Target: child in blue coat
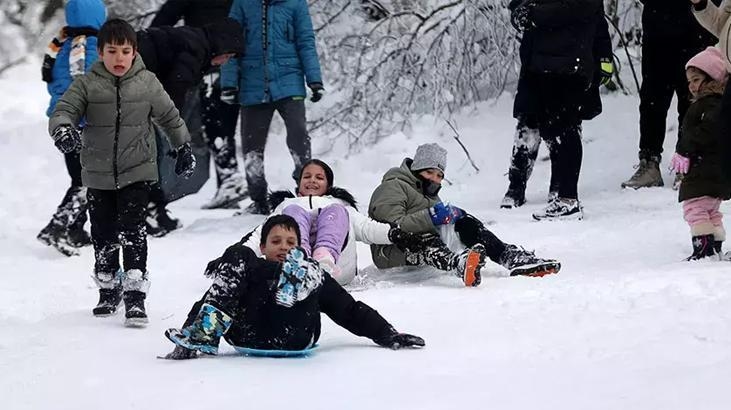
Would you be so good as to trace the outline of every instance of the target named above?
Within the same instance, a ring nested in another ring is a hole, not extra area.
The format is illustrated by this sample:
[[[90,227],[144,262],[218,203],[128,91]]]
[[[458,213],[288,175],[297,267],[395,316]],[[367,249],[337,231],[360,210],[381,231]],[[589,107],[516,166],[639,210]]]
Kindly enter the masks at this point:
[[[97,32],[106,19],[106,9],[102,0],[69,0],[65,8],[67,26],[63,27],[58,35],[49,44],[42,66],[42,76],[51,97],[47,115],[52,113],[58,101],[76,77],[85,74],[97,59]],[[66,256],[79,255],[77,248],[92,244],[89,235],[83,228],[88,218],[86,214],[87,209],[86,190],[82,185],[80,157],[78,151],[64,154],[67,171],[71,179],[71,184],[51,220],[36,237],[43,243],[53,247]],[[82,120],[79,127],[84,125]]]

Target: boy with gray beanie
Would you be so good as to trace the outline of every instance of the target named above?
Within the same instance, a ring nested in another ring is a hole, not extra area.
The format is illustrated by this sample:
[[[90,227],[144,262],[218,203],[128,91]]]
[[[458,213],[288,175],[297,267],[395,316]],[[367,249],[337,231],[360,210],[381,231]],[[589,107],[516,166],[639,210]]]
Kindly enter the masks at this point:
[[[542,259],[518,246],[504,243],[485,227],[481,221],[459,208],[441,200],[438,195],[446,168],[447,150],[435,143],[419,145],[413,159],[405,158],[400,167],[389,169],[372,195],[369,207],[369,216],[376,220],[398,225],[403,231],[436,235],[435,239],[427,249],[416,252],[403,251],[391,245],[371,245],[371,251],[374,264],[379,268],[388,268],[400,266],[431,266],[443,270],[456,272],[467,286],[477,286],[480,282],[480,272],[487,257],[508,269],[511,275],[542,276],[560,271],[560,263],[554,260]]]

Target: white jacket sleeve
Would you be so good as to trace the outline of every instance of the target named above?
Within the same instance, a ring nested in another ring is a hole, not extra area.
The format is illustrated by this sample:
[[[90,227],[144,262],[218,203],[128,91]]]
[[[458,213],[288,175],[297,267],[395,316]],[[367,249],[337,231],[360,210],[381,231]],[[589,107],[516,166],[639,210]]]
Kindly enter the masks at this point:
[[[716,6],[713,2],[709,0],[706,7],[700,11],[693,9],[693,13],[700,24],[702,26],[711,33],[717,37],[719,37],[727,20],[728,20],[731,15],[731,0],[724,0],[720,7]]]
[[[387,245],[392,243],[388,237],[388,233],[391,228],[389,224],[378,222],[360,213],[355,209],[349,206],[347,208],[350,217],[351,233],[353,233],[356,241],[362,242],[368,244],[372,244]]]

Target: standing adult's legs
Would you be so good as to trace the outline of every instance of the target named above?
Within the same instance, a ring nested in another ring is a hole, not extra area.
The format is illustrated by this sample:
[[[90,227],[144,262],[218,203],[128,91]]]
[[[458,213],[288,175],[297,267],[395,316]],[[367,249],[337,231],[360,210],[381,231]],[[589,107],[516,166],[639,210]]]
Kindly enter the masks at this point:
[[[245,106],[241,108],[241,123],[242,145],[244,157],[244,165],[248,189],[251,198],[257,206],[267,208],[267,182],[265,177],[264,158],[264,151],[267,139],[269,129],[275,108],[273,104],[259,104],[251,106]]]
[[[217,179],[217,187],[229,178],[238,174],[238,165],[236,155],[235,128],[239,113],[239,106],[223,103],[220,99],[221,94],[220,83],[220,74],[216,72],[206,76],[201,86],[201,96],[203,131],[210,151],[213,156]]]
[[[670,106],[674,91],[676,91],[676,81],[678,74],[678,67],[667,67],[673,64],[675,59],[669,58],[669,50],[662,44],[651,42],[643,45],[642,66],[642,84],[640,90],[640,140],[639,144],[640,152],[640,158],[659,162],[663,147],[666,131],[666,125],[667,113]],[[684,76],[684,63],[681,67]],[[679,109],[684,106],[679,105]]]
[[[306,126],[305,104],[303,99],[286,98],[275,103],[277,110],[284,121],[287,133],[287,144],[294,163],[293,179],[297,180],[303,164],[311,158],[311,141]]]
[[[536,124],[531,121],[521,118],[517,124],[509,171],[509,188],[501,204],[501,208],[511,208],[520,206],[525,203],[525,193],[528,179],[532,173],[536,158],[539,150],[541,138]]]

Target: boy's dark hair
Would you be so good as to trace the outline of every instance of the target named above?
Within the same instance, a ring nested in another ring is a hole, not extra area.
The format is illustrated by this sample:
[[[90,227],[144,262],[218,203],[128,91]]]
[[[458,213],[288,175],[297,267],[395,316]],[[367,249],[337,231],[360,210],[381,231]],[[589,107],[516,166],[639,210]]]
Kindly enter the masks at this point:
[[[301,243],[301,235],[299,227],[295,219],[290,216],[286,215],[276,215],[269,218],[264,224],[262,228],[260,241],[260,245],[265,245],[269,234],[273,227],[277,226],[281,226],[289,230],[293,230],[296,234],[298,247]]]
[[[121,19],[115,18],[105,22],[100,29],[97,36],[98,48],[103,51],[103,46],[107,44],[120,46],[128,43],[132,46],[134,50],[137,50],[137,36],[133,27],[127,22]]]

